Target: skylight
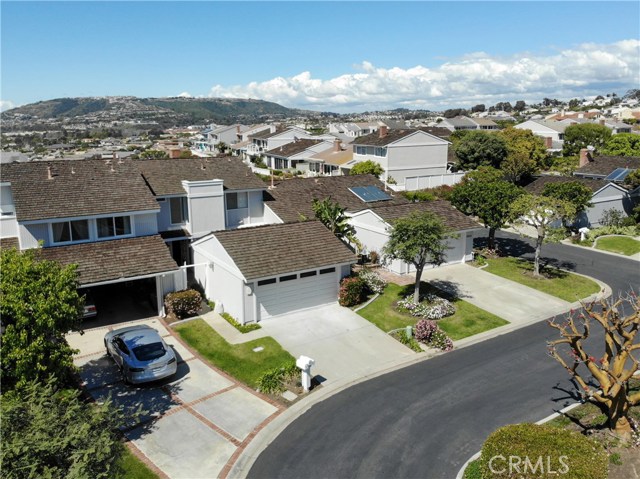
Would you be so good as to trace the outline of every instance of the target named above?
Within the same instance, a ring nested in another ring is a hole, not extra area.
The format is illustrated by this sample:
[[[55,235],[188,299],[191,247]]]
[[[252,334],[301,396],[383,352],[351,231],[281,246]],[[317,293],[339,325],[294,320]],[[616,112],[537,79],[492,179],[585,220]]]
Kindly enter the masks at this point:
[[[358,197],[358,198],[367,203],[370,202],[390,200],[391,197],[375,186],[364,186],[360,187],[353,187],[348,189]]]

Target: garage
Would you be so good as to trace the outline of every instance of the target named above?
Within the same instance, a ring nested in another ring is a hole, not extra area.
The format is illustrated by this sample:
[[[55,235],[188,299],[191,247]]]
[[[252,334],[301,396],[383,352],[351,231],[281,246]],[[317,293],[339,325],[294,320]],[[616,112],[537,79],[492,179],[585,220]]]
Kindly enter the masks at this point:
[[[278,315],[331,303],[337,300],[339,281],[337,277],[336,267],[329,267],[320,269],[290,274],[258,281],[255,293],[259,311],[259,319],[264,320]]]
[[[340,279],[350,274],[351,266],[357,259],[353,252],[318,221],[261,226],[215,232],[193,243],[194,263],[199,266],[195,271],[195,278],[209,299],[216,303],[216,307],[231,315],[241,323],[254,322],[276,317],[283,314],[337,302],[337,298]]]

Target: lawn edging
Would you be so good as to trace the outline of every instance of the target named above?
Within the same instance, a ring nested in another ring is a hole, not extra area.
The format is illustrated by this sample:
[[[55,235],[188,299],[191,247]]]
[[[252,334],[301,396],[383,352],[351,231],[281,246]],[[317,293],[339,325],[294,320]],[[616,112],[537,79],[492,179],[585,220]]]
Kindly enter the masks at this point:
[[[570,239],[565,239],[560,242],[561,244],[577,248],[579,248],[598,253],[615,256],[616,257],[628,259],[635,261],[640,262],[640,257],[633,257],[636,255],[628,256],[624,255],[604,250],[597,249],[593,246],[585,246],[573,243]],[[611,236],[616,236],[614,235],[607,235],[602,237]],[[623,235],[617,235],[620,236],[625,236]],[[599,237],[595,239],[597,240]],[[595,246],[595,240],[594,243]]]

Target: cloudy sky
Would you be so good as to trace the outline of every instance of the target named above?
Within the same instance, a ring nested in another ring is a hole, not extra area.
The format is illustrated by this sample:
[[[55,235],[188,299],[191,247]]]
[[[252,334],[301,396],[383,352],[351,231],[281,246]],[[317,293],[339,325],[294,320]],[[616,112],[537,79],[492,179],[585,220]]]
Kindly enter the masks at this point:
[[[287,106],[326,111],[351,112],[402,107],[433,110],[519,100],[538,101],[545,97],[565,99],[615,92],[621,94],[640,85],[640,3],[636,1],[608,2],[518,2],[427,2],[176,2],[3,2],[1,8],[1,73],[0,108],[4,109],[37,101],[63,97],[121,95],[148,97],[178,96],[259,98]]]

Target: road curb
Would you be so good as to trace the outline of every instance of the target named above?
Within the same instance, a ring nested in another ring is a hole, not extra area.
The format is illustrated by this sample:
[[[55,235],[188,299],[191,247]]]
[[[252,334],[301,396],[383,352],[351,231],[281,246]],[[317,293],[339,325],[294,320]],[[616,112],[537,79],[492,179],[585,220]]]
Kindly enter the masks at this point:
[[[614,256],[623,259],[628,259],[633,261],[640,262],[640,258],[635,258],[636,255],[628,256],[604,250],[597,249],[593,246],[589,247],[575,244],[569,240],[562,240],[560,243],[564,245],[589,251]],[[629,237],[626,235],[604,235],[595,239],[594,241],[594,246],[598,239],[602,237],[612,236],[616,236]]]

